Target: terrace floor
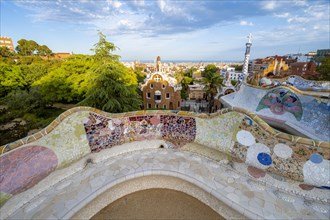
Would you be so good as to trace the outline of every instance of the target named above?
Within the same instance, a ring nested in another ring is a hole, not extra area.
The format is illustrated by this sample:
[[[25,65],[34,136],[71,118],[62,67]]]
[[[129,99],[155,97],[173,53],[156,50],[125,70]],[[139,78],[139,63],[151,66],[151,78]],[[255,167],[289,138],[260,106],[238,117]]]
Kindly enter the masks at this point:
[[[267,174],[263,175],[256,172],[248,172],[249,168],[244,163],[228,162],[226,156],[195,144],[190,144],[178,150],[172,149],[157,149],[134,150],[127,152],[115,152],[116,147],[104,150],[101,152],[89,155],[68,167],[54,172],[32,188],[12,198],[1,209],[1,218],[18,219],[71,219],[91,218],[102,209],[117,200],[129,194],[149,189],[167,189],[179,191],[197,199],[226,219],[240,219],[244,218],[257,219],[261,218],[272,219],[290,219],[306,218],[315,219],[329,219],[329,190],[323,190],[316,188],[303,190],[299,187],[300,183],[287,180],[282,177]],[[125,146],[142,145],[150,145],[159,146],[163,143],[158,140],[135,142],[122,145],[116,149],[125,149]]]

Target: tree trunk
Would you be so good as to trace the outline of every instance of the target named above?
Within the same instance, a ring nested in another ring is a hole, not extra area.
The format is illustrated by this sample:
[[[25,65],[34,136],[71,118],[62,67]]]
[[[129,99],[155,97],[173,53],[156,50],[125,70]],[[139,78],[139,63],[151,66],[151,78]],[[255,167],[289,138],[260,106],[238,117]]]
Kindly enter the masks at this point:
[[[211,96],[209,102],[209,113],[212,113],[212,111],[214,104],[214,96]]]

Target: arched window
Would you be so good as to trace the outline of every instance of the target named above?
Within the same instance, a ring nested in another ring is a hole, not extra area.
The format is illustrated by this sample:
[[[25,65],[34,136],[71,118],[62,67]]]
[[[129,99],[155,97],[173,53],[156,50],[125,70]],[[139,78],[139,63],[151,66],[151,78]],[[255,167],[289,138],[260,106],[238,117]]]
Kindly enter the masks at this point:
[[[161,96],[161,92],[159,90],[155,91],[155,93],[154,98],[155,102],[161,102],[162,97]]]

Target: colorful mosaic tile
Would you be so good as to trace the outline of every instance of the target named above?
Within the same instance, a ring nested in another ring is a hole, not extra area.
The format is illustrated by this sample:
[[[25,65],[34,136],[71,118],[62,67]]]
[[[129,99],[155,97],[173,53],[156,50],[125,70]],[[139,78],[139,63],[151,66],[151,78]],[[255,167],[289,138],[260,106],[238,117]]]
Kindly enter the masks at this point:
[[[90,150],[82,121],[90,113],[87,111],[79,111],[81,112],[76,112],[63,119],[50,133],[46,133],[43,137],[32,143],[38,145],[44,146],[52,150],[56,155],[58,159],[58,168],[64,167],[82,157],[90,152]]]
[[[162,124],[161,128],[162,138],[168,141],[173,143],[176,147],[180,147],[186,144],[195,140],[196,132],[196,121],[194,118],[190,117],[170,116],[162,115],[160,116],[161,118],[160,123]]]
[[[0,165],[1,169],[0,178],[0,191],[3,192],[14,195],[24,191],[30,188],[47,176],[57,168],[58,162],[56,155],[53,151],[45,147],[41,146],[26,146],[13,151],[0,157]]]
[[[197,127],[197,131],[196,138],[195,142],[201,144],[205,146],[229,153],[233,147],[234,143],[233,139],[233,135],[237,133],[238,127],[245,116],[246,115],[236,112],[228,112],[228,113],[221,115],[215,117],[210,119],[204,119],[196,118]]]
[[[260,101],[256,109],[257,112],[265,108],[269,108],[272,113],[277,115],[281,115],[285,113],[285,112],[289,112],[293,114],[298,121],[300,121],[302,117],[303,112],[302,107],[300,100],[296,94],[291,91],[287,89],[281,88],[275,88],[267,93]]]
[[[289,84],[299,89],[306,90],[329,90],[330,86],[330,82],[323,81],[317,82],[319,81],[309,81],[302,78],[298,76],[289,76],[286,81]]]
[[[103,149],[132,141],[135,141],[151,139],[163,139],[168,141],[176,147],[180,147],[194,140],[196,135],[196,123],[194,118],[178,116],[154,115],[144,116],[146,115],[117,118],[108,118],[91,112],[89,118],[84,121],[85,130],[92,152],[97,152]]]
[[[287,177],[294,180],[303,181],[312,185],[319,186],[326,186],[330,185],[328,181],[330,178],[327,174],[330,168],[329,162],[330,156],[330,150],[324,148],[297,143],[271,136],[255,122],[250,123],[250,119],[243,119],[239,127],[239,130],[236,135],[234,140],[236,141],[231,151],[231,156],[260,169],[265,169],[269,172]],[[240,137],[242,132],[245,138]],[[252,144],[254,140],[257,144]],[[318,169],[318,173],[314,171]]]

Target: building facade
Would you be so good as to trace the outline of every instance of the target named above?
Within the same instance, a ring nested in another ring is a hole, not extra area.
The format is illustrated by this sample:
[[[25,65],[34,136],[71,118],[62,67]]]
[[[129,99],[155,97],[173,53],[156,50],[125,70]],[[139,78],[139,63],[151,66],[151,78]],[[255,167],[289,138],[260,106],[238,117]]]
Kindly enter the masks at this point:
[[[189,89],[188,87],[189,100],[204,100],[206,98],[206,94],[205,89],[204,91],[205,86],[200,84],[195,84],[191,85],[188,85]]]
[[[295,75],[300,76],[306,79],[310,78],[311,77],[315,77],[313,76],[317,75],[316,68],[316,64],[313,62],[296,62],[291,64],[291,74],[289,75]]]
[[[175,79],[167,76],[163,73],[159,72],[152,73],[150,76],[141,87],[142,94],[143,98],[143,105],[144,109],[168,109],[173,110],[180,109],[181,103],[181,86],[177,84]]]
[[[181,90],[182,88],[180,84],[178,84],[176,79],[170,76],[166,73],[162,71],[160,58],[158,55],[156,63],[156,69],[157,71],[153,73],[148,75],[144,82],[140,87],[142,92],[143,100],[143,109],[162,109],[179,110],[181,106]]]
[[[0,37],[0,47],[4,47],[4,46],[8,48],[10,51],[14,51],[15,50],[12,39],[9,37]]]
[[[262,77],[266,76],[269,72],[273,72],[275,76],[280,76],[282,75],[289,70],[289,66],[286,62],[286,57],[282,56],[275,56],[271,57],[267,57],[263,59],[256,59],[253,64],[253,72],[256,73],[257,73]]]

